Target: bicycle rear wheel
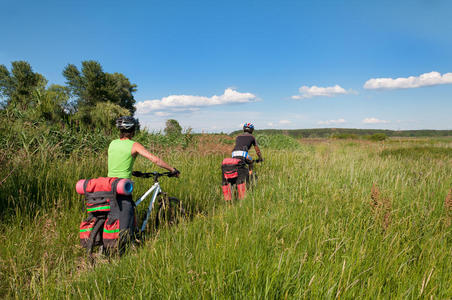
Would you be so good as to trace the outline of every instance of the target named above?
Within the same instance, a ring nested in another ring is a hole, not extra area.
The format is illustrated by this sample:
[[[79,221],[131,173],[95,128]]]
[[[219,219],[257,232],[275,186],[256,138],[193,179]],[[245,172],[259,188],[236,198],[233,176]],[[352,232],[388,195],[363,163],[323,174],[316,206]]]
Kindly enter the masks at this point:
[[[180,200],[174,197],[169,197],[161,193],[158,198],[157,207],[158,208],[156,217],[155,222],[155,226],[156,230],[159,226],[169,226],[177,224],[179,220],[185,216],[185,210]]]
[[[254,173],[250,174],[248,181],[249,185],[254,186],[257,184],[258,178],[258,174],[257,176],[256,172],[252,172]]]

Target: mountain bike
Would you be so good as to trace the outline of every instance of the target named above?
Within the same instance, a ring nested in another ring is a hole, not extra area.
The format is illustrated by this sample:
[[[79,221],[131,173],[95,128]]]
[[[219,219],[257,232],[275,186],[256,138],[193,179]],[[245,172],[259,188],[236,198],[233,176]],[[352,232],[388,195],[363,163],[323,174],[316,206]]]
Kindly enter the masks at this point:
[[[149,196],[151,196],[144,220],[138,230],[140,237],[144,233],[148,225],[149,219],[155,205],[157,205],[156,207],[157,213],[155,214],[154,229],[156,229],[161,225],[172,225],[177,223],[181,218],[185,216],[185,210],[180,200],[174,197],[169,197],[162,189],[159,183],[159,178],[164,176],[168,177],[172,177],[172,172],[167,172],[161,173],[155,172],[145,173],[138,171],[134,171],[131,175],[141,178],[153,178],[154,183],[135,203],[136,208],[141,203]]]

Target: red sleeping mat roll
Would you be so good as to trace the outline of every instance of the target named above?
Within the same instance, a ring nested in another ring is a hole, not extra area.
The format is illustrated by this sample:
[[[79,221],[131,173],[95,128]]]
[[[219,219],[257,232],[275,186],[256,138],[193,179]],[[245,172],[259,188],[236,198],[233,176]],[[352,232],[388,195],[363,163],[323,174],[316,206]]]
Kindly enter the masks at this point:
[[[90,178],[85,191],[90,192],[111,191],[111,186],[114,180],[118,178],[102,177],[91,179]],[[116,193],[123,195],[130,195],[133,190],[133,181],[129,179],[120,179],[116,187]],[[84,184],[87,179],[82,179],[77,182],[76,187],[76,192],[79,194],[84,194]]]

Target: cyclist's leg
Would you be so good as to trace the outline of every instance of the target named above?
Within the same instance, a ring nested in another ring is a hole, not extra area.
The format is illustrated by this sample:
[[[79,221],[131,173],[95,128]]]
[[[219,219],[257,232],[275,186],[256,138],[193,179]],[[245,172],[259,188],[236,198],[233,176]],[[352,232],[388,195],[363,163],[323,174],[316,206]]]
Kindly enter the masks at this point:
[[[250,176],[253,171],[254,163],[252,162],[248,164],[249,172]]]
[[[249,171],[245,163],[240,165],[239,164],[238,171],[237,185],[238,195],[238,199],[243,199],[246,195],[246,182],[248,181],[249,177]]]
[[[226,201],[231,201],[232,199],[232,193],[231,186],[228,181],[228,180],[223,177],[225,176],[222,176],[222,190],[225,202]]]

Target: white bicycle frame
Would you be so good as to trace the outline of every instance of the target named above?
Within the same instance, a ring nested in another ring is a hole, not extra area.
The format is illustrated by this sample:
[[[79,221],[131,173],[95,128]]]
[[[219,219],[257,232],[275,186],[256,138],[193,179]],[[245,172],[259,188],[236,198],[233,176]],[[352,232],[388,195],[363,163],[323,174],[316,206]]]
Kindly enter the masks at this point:
[[[141,227],[140,232],[144,231],[146,226],[153,207],[155,201],[157,197],[162,190],[159,184],[159,182],[155,182],[153,186],[148,190],[135,202],[135,206],[137,206],[144,200],[152,193],[152,197],[147,210],[146,218],[145,218]]]

